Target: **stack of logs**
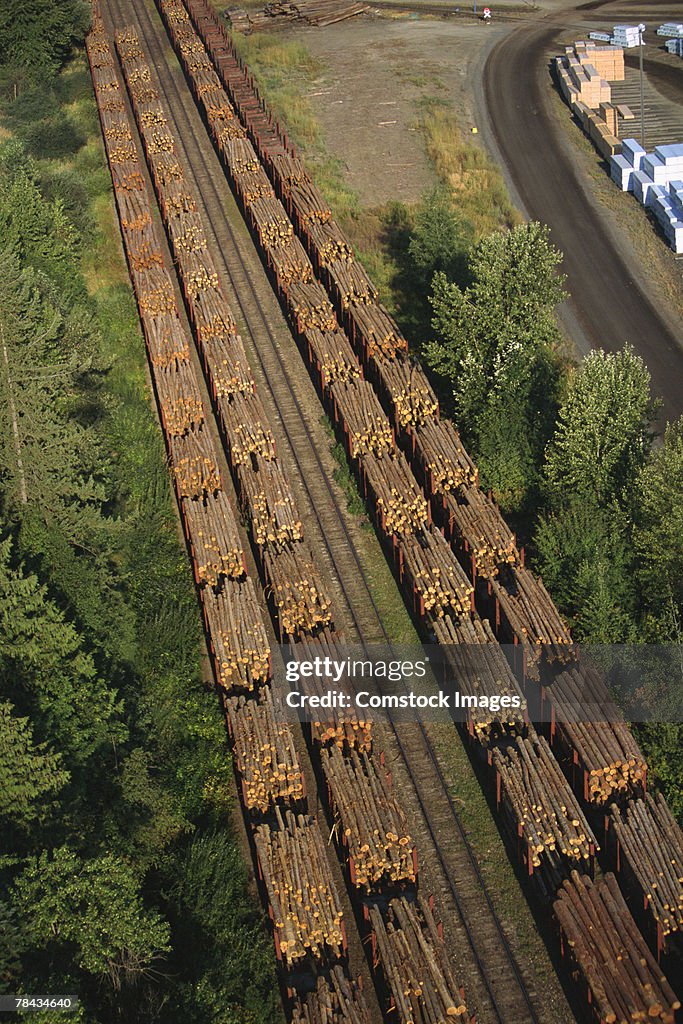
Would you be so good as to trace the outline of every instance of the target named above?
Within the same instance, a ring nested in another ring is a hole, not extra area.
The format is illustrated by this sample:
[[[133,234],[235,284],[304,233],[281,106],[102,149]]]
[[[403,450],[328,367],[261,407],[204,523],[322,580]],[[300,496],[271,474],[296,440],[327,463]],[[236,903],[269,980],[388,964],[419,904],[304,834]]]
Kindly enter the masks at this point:
[[[383,306],[379,304],[370,305],[358,304],[349,309],[350,318],[353,323],[355,331],[362,337],[365,351],[368,358],[394,359],[399,351],[407,351],[407,343],[405,339],[400,333],[395,323]]]
[[[570,633],[541,580],[522,566],[510,565],[502,573],[490,580],[491,588],[512,640],[521,644],[527,659],[526,671],[530,678],[539,679],[542,655],[550,663],[563,663],[573,660],[574,652]]]
[[[241,780],[244,804],[247,809],[265,813],[275,803],[289,805],[303,801],[305,793],[303,776],[294,745],[293,735],[287,722],[276,722],[270,688],[265,687],[260,693],[258,699],[246,699],[242,696],[230,698],[225,704],[236,770]]]
[[[644,791],[647,768],[645,758],[619,710],[613,702],[600,673],[590,665],[560,673],[543,692],[550,705],[554,728],[561,744],[584,773],[584,799],[599,806],[620,797]]]
[[[640,933],[624,901],[614,876],[610,872],[596,883],[572,870],[570,879],[564,881],[554,905],[554,911],[573,958],[586,980],[599,1020],[607,1022],[660,1021],[664,1024],[673,1024],[680,1003]]]
[[[283,815],[280,808],[275,806],[276,826],[260,825],[254,830],[254,842],[259,862],[261,876],[267,893],[279,949],[286,965],[291,969],[310,957],[319,960],[339,960],[345,953],[345,941],[340,903],[329,870],[325,849],[318,827],[309,817],[286,810]]]
[[[394,445],[391,427],[370,384],[364,380],[357,378],[347,383],[336,384],[330,389],[335,407],[345,426],[349,453],[352,458],[373,454],[379,456],[392,451]]]
[[[329,977],[321,976],[317,977],[316,988],[311,992],[296,998],[292,1013],[292,1024],[371,1024],[370,1015],[361,990],[358,983],[347,979],[341,967],[335,966],[329,971]]]
[[[477,574],[486,580],[497,576],[502,565],[514,565],[518,559],[515,537],[503,519],[496,505],[478,487],[461,487],[448,492],[445,498],[445,504],[452,532],[464,546],[473,559]]]
[[[345,756],[335,745],[319,753],[324,777],[329,788],[330,802],[335,820],[335,831],[342,846],[348,851],[352,884],[368,892],[375,892],[387,886],[415,882],[417,877],[412,843],[404,812],[390,788],[384,772],[369,755],[352,750]]]
[[[239,488],[245,513],[249,521],[254,543],[260,547],[268,543],[285,544],[300,540],[303,536],[303,528],[289,484],[278,462],[274,460],[258,460],[256,466],[251,464],[238,467]]]
[[[372,748],[372,722],[368,719],[359,719],[354,708],[342,709],[335,707],[324,710],[327,717],[311,721],[311,733],[315,743],[321,746],[335,745],[342,750],[356,750],[360,752],[370,752]],[[303,660],[313,663],[316,658],[324,659],[328,658],[338,662],[344,659],[344,654],[339,645],[342,638],[328,629],[323,629],[314,637],[303,637],[291,647],[292,654],[298,660]],[[314,675],[307,679],[306,684],[307,691],[321,697],[327,692],[327,687],[321,677]],[[351,696],[354,692],[345,676],[334,684],[338,690]]]
[[[268,680],[270,673],[270,647],[252,581],[248,578],[240,581],[225,579],[219,592],[207,587],[202,592],[203,611],[212,651],[217,684],[226,690],[253,690]]]
[[[426,610],[432,618],[439,618],[449,612],[464,613],[469,611],[474,588],[461,567],[455,555],[439,530],[431,525],[413,536],[406,537],[402,547],[403,557],[403,570],[420,605],[418,609],[422,616]]]
[[[261,557],[267,593],[272,597],[279,623],[282,639],[315,633],[319,628],[331,622],[331,602],[325,592],[307,546],[303,540],[293,545],[265,545],[261,553]]]
[[[324,223],[312,222],[306,224],[304,236],[309,248],[315,248],[320,266],[324,268],[337,261],[350,262],[354,259],[352,249],[335,220],[331,220]]]
[[[467,699],[476,698],[476,707],[464,707],[464,719],[470,732],[483,746],[489,746],[503,735],[523,735],[526,729],[525,715],[526,704],[509,664],[491,629],[489,622],[474,615],[445,615],[431,622],[435,637],[441,648],[446,676],[444,684],[448,689],[455,688]]]
[[[439,409],[438,400],[428,380],[413,361],[408,358],[398,358],[382,363],[380,379],[381,384],[387,395],[387,399],[398,427],[404,429],[415,428],[437,417]]]
[[[428,903],[421,895],[414,903],[401,896],[390,900],[386,914],[386,921],[378,907],[372,907],[369,912],[370,920],[387,984],[393,1002],[391,1019],[404,1024],[412,1024],[417,1021],[427,1024],[445,1024],[446,1020],[465,1015],[467,1011],[461,992],[450,969],[441,934]]]
[[[459,436],[450,420],[439,420],[427,420],[415,428],[412,433],[413,450],[414,456],[428,489],[436,494],[442,495],[453,491],[460,487],[475,488],[478,481],[478,472],[462,443]]]
[[[493,764],[500,780],[500,794],[499,799],[511,820],[513,833],[523,836],[528,846],[529,872],[534,868],[541,868],[542,877],[551,892],[555,892],[566,871],[565,865],[580,862],[583,869],[592,871],[592,860],[597,844],[584,815],[545,739],[534,735],[528,738],[519,737],[507,748],[495,748],[493,752]]]
[[[227,496],[222,490],[207,500],[182,498],[182,509],[192,550],[197,582],[216,587],[223,576],[238,578],[245,574],[245,558],[235,518]]]
[[[378,300],[378,292],[365,271],[357,261],[340,260],[328,263],[326,269],[329,282],[336,298],[343,310],[347,310],[351,307],[359,304],[372,305]]]
[[[660,793],[655,798],[646,793],[644,800],[631,801],[623,811],[613,805],[611,809],[611,826],[618,844],[618,863],[621,870],[629,872],[629,881],[634,881],[640,897],[651,916],[661,929],[664,940],[669,934],[683,931],[683,833]]]
[[[366,487],[372,494],[384,532],[389,535],[405,536],[421,529],[428,519],[428,508],[426,500],[409,469],[402,452],[395,450],[380,458],[368,454],[362,459],[363,481]]]
[[[305,338],[309,348],[309,362],[317,365],[320,375],[321,386],[326,390],[332,385],[337,383],[346,384],[360,377],[360,369],[345,334],[337,329],[333,331],[322,331],[315,329],[310,329],[305,332]]]

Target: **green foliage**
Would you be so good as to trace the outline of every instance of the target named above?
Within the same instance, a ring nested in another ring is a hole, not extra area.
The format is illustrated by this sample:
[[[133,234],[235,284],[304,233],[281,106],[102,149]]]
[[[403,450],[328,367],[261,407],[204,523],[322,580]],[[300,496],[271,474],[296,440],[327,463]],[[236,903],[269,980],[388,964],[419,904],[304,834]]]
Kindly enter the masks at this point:
[[[638,575],[646,608],[658,624],[655,636],[661,641],[680,642],[682,633],[683,603],[683,417],[676,422],[667,426],[662,445],[654,449],[648,461],[641,470],[635,485],[635,518],[634,543],[639,563]]]
[[[659,784],[663,790],[673,813],[679,821],[683,821],[683,722],[651,722],[635,726],[634,730],[645,755],[650,771],[650,780]]]
[[[115,991],[121,987],[122,981],[147,972],[154,961],[169,950],[169,927],[156,913],[145,909],[139,895],[137,879],[127,864],[109,854],[93,859],[80,858],[73,850],[61,846],[50,854],[45,852],[28,864],[16,881],[16,896],[18,908],[29,925],[29,931],[37,948],[49,948],[54,945],[74,944],[77,964],[89,974],[108,976]]]
[[[535,483],[535,476],[553,417],[558,374],[553,349],[558,337],[554,309],[564,296],[563,281],[556,271],[562,255],[549,243],[548,229],[532,222],[486,238],[474,249],[469,268],[471,283],[464,289],[439,272],[433,278],[431,302],[434,314],[432,325],[438,339],[425,347],[426,362],[446,380],[451,390],[455,418],[479,462],[484,483],[492,488],[504,508],[520,508]]]
[[[89,22],[88,6],[81,0],[60,0],[59,4],[48,0],[2,0],[0,7],[0,64],[22,70],[33,81],[55,73],[66,60],[74,43],[83,39]]]
[[[21,718],[12,714],[13,708],[9,702],[3,700],[0,704],[0,820],[11,816],[15,824],[26,823],[40,816],[44,808],[45,798],[58,792],[68,782],[69,774],[61,767],[61,756],[51,752],[46,744],[36,744],[33,739],[32,729],[28,718]]]
[[[416,212],[408,250],[418,278],[416,282],[420,291],[426,292],[435,272],[442,272],[451,280],[462,281],[466,273],[466,256],[473,242],[473,227],[457,210],[450,193],[444,186],[437,186],[424,196]]]
[[[650,376],[643,361],[629,346],[617,354],[597,350],[589,353],[569,379],[566,394],[560,408],[557,425],[546,454],[545,481],[551,503],[557,506],[576,494],[603,507],[615,501],[621,504],[627,502],[636,477],[646,460],[651,440],[649,429],[655,409],[650,392]]]

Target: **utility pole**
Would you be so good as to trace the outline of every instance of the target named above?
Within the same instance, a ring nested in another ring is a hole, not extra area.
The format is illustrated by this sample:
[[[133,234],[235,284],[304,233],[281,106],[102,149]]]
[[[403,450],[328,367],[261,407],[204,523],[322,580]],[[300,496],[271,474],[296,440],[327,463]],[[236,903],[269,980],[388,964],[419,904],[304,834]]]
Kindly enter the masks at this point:
[[[640,82],[640,104],[641,126],[641,146],[646,149],[645,136],[644,101],[644,79],[643,56],[643,34],[646,28],[645,24],[641,23],[638,27],[639,31],[639,60]]]

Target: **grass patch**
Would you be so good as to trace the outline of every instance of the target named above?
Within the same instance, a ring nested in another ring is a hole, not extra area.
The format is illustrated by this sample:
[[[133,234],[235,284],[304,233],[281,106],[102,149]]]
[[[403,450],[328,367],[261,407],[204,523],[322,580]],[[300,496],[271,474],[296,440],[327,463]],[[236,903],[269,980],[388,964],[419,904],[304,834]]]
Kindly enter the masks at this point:
[[[458,209],[472,225],[477,240],[501,228],[511,228],[523,220],[512,203],[500,169],[484,149],[464,139],[454,113],[440,100],[427,99],[423,104],[424,112],[420,120],[420,126],[424,135],[427,154],[433,163],[439,179],[452,190]]]

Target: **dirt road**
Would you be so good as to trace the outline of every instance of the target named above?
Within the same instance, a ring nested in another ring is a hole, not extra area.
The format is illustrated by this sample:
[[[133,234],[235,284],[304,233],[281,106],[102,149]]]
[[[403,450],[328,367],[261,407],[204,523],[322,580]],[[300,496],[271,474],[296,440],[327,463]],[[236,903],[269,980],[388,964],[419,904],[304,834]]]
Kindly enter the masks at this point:
[[[528,23],[502,38],[490,53],[484,69],[483,93],[496,145],[529,216],[548,224],[556,241],[565,254],[564,267],[572,297],[568,307],[590,345],[616,351],[629,341],[644,359],[652,375],[653,391],[663,397],[662,420],[677,418],[683,409],[683,330],[658,310],[637,277],[638,253],[615,231],[608,214],[594,201],[582,176],[573,168],[563,125],[552,111],[547,56],[564,20],[575,25],[580,11],[571,11],[535,25]]]

